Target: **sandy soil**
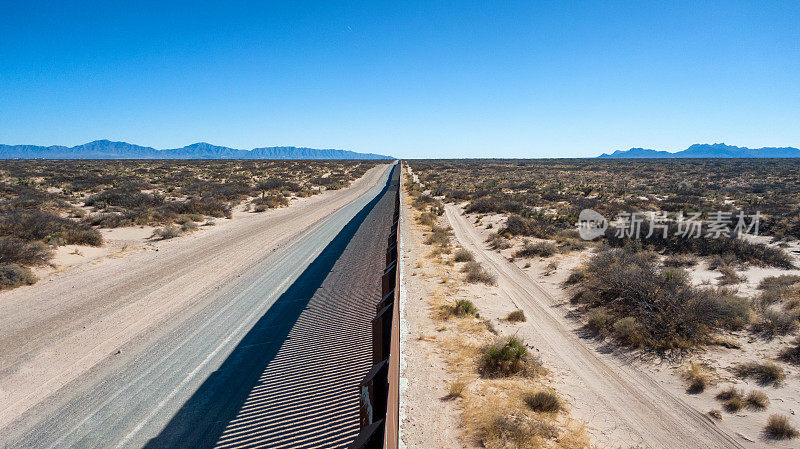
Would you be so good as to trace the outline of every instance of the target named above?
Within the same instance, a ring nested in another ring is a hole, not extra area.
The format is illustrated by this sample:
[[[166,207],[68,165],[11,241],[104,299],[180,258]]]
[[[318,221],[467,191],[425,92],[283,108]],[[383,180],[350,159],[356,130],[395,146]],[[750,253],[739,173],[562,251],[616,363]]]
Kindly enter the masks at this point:
[[[405,364],[400,375],[408,381],[402,397],[405,408],[402,436],[403,443],[409,448],[466,448],[459,438],[460,432],[459,411],[455,402],[444,399],[448,392],[448,383],[456,380],[455,375],[448,372],[445,360],[434,340],[440,326],[431,318],[432,306],[428,299],[433,295],[437,282],[431,278],[435,270],[424,256],[428,251],[424,248],[420,233],[415,231],[411,218],[412,214],[407,195],[403,195],[401,229],[404,257],[402,261],[407,296],[406,305],[403,311],[407,325],[406,343],[404,349]]]
[[[217,288],[257,262],[265,252],[273,251],[334,211],[358,197],[376,183],[386,166],[380,166],[370,170],[349,188],[325,193],[293,202],[291,207],[260,213],[237,213],[232,220],[216,220],[216,225],[172,240],[153,242],[143,240],[152,233],[152,229],[139,228],[105,231],[109,242],[105,248],[62,248],[56,261],[60,265],[34,285],[0,293],[0,429],[31,407],[107,357],[113,357],[120,347],[140,335],[155,323],[176,319],[206,291]]]

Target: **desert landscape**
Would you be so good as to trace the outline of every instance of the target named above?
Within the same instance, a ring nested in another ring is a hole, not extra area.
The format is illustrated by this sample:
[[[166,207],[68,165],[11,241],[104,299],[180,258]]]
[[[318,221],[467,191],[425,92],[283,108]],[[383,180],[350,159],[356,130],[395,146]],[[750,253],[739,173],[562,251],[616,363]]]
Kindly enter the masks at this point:
[[[638,447],[792,447],[797,425],[795,414],[800,403],[797,362],[798,300],[797,236],[794,227],[796,204],[796,162],[691,161],[453,161],[407,161],[406,181],[409,194],[409,238],[419,248],[415,259],[407,261],[409,291],[417,289],[417,306],[411,293],[406,314],[410,324],[409,346],[425,346],[443,375],[460,393],[448,392],[442,382],[434,386],[441,398],[458,397],[441,403],[464,430],[449,435],[465,447]],[[611,217],[625,210],[633,212],[690,210],[702,212],[758,209],[764,214],[759,237],[719,240],[702,237],[688,245],[666,239],[617,239],[613,225],[600,240],[586,241],[577,236],[578,212],[588,207]],[[483,366],[497,344],[510,338],[519,340],[547,371],[537,375],[486,375]],[[543,391],[553,393],[554,410],[540,410],[530,401]],[[487,387],[501,376],[508,385]],[[482,328],[474,339],[465,328]],[[444,434],[433,432],[428,437],[442,438]]]

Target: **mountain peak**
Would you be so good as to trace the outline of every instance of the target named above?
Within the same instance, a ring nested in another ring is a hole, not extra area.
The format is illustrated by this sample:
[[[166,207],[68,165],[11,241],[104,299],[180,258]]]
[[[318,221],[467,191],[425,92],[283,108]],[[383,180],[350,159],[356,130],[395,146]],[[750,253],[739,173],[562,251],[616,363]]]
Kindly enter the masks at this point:
[[[360,153],[344,150],[285,147],[270,147],[242,150],[215,145],[205,142],[199,142],[180,148],[159,150],[127,143],[102,139],[71,147],[58,146],[10,145],[0,145],[0,159],[392,159],[391,157],[370,153]]]
[[[617,150],[610,154],[603,154],[598,158],[614,158],[618,159],[629,158],[800,158],[800,149],[792,147],[765,147],[754,149],[729,145],[724,143],[704,144],[697,143],[684,150],[676,152],[661,151],[641,148],[632,148],[628,150]]]

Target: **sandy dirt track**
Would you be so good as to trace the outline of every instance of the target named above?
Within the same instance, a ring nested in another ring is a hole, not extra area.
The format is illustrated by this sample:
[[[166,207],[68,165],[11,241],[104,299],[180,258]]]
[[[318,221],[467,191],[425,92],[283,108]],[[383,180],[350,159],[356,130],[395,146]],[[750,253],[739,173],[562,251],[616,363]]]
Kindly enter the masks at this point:
[[[749,442],[737,435],[723,423],[717,424],[701,410],[696,409],[664,388],[660,384],[637,367],[634,361],[627,362],[611,354],[602,354],[591,348],[575,333],[576,325],[558,309],[559,303],[552,295],[520,268],[489,248],[472,224],[461,214],[462,210],[455,205],[446,205],[446,215],[460,244],[475,254],[477,260],[497,276],[498,286],[503,293],[530,318],[524,327],[526,341],[537,348],[546,366],[553,368],[564,380],[559,389],[570,396],[573,416],[586,422],[590,429],[595,443],[602,447],[695,448],[725,448],[758,447],[755,442]]]
[[[52,394],[103,361],[119,356],[121,348],[137,340],[152,341],[154,335],[180,322],[182,317],[200,309],[209,293],[239,278],[243,272],[257,265],[265,255],[280,249],[318,223],[373,189],[386,171],[386,166],[379,166],[369,171],[349,188],[313,197],[291,207],[249,216],[226,223],[213,230],[162,243],[156,250],[140,251],[121,258],[111,258],[77,267],[41,280],[36,285],[0,293],[0,436],[9,429],[9,424]]]

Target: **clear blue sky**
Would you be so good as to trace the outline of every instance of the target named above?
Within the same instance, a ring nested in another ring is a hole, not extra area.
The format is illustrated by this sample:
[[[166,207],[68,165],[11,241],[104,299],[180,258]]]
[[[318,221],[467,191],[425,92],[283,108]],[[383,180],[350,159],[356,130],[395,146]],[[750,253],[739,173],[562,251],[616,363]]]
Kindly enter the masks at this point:
[[[105,137],[165,149],[202,141],[245,149],[261,146],[288,145],[346,149],[408,157],[557,157],[588,156],[636,146],[677,151],[695,143],[723,142],[745,146],[800,146],[800,2],[649,2],[573,1],[390,2],[122,1],[68,2],[0,0],[0,144],[74,145]]]

